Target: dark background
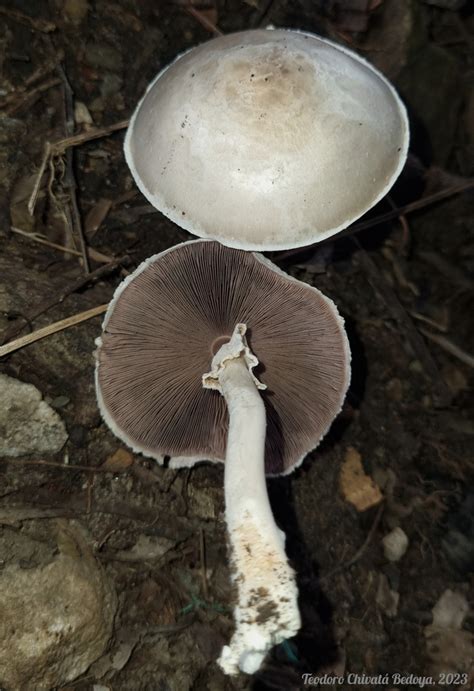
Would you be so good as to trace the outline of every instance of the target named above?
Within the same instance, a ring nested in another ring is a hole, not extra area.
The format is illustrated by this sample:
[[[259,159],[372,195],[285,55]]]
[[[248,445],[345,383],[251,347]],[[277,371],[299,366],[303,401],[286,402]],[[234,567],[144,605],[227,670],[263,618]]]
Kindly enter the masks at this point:
[[[473,16],[463,0],[339,0],[297,2],[246,0],[180,2],[56,0],[35,3],[27,0],[0,5],[0,253],[0,337],[8,341],[63,318],[108,302],[122,277],[146,257],[191,237],[146,204],[134,185],[122,155],[123,130],[110,127],[128,118],[151,78],[176,55],[214,35],[271,24],[319,33],[352,48],[373,63],[395,83],[408,108],[413,137],[407,166],[392,192],[362,222],[394,210],[393,218],[320,246],[288,253],[269,253],[270,258],[293,276],[316,286],[335,301],[346,320],[353,353],[353,381],[344,409],[328,437],[292,477],[269,481],[271,499],[299,577],[304,628],[290,644],[276,648],[257,677],[225,678],[214,661],[233,628],[223,515],[222,468],[205,465],[176,472],[130,454],[109,472],[87,472],[105,462],[122,446],[100,420],[93,386],[93,344],[101,329],[98,317],[28,346],[0,360],[0,372],[35,385],[65,421],[70,439],[59,454],[0,459],[0,507],[45,511],[54,507],[63,517],[79,519],[120,598],[111,651],[126,639],[129,654],[122,666],[105,662],[68,687],[84,691],[99,683],[114,689],[202,689],[302,689],[302,673],[341,673],[438,675],[441,671],[472,672],[472,613],[465,618],[462,631],[431,631],[432,608],[448,588],[469,599],[474,561],[472,369],[473,364],[472,281],[474,258],[472,183],[474,138]],[[363,469],[381,488],[383,502],[364,511],[356,509],[341,486],[341,469],[358,452]],[[132,549],[142,535],[169,539],[173,548],[163,557],[123,561],[116,556]],[[398,526],[408,535],[408,551],[394,564],[384,557],[382,537]],[[40,176],[46,143],[83,133],[85,142],[54,154]],[[206,536],[207,595],[201,579],[201,535]],[[81,227],[93,276],[86,277],[81,262]],[[35,534],[35,521],[17,521],[13,531]],[[33,217],[26,205],[38,180],[39,192]],[[101,138],[88,141],[91,128],[106,128]],[[66,452],[70,466],[87,467],[78,471],[60,468]],[[13,529],[0,521],[1,536]],[[408,205],[423,199],[418,212]],[[375,688],[361,682],[351,688]]]

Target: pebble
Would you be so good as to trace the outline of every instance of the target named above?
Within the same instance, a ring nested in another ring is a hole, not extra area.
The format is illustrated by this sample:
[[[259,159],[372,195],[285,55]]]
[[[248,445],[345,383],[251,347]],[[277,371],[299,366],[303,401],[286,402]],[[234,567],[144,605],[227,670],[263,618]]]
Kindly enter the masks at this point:
[[[433,626],[441,628],[461,629],[465,618],[469,612],[469,604],[464,594],[460,592],[446,589],[440,597],[433,608],[432,612],[433,616]]]
[[[34,548],[36,557],[25,565],[13,558],[0,572],[0,641],[8,641],[8,645],[0,646],[0,687],[9,689],[45,691],[77,678],[103,653],[111,636],[117,601],[115,593],[103,569],[93,556],[80,528],[64,521],[51,521],[47,539],[57,546],[46,557],[38,558],[39,548]]]
[[[387,559],[392,562],[399,561],[403,556],[407,550],[409,542],[408,538],[404,531],[400,527],[396,527],[382,539],[384,554]]]
[[[68,437],[64,423],[56,411],[42,399],[41,393],[36,387],[0,373],[0,456],[13,457],[34,454],[50,454],[58,452],[64,445]]]

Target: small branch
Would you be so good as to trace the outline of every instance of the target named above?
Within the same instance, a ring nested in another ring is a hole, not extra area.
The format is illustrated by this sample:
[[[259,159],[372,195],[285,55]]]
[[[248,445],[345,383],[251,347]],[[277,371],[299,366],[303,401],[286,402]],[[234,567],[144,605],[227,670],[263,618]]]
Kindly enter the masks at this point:
[[[20,465],[28,465],[37,466],[35,465],[46,466],[56,468],[63,470],[76,471],[95,473],[113,472],[102,466],[98,467],[78,465],[72,465],[64,463],[59,463],[42,459],[36,460],[10,458],[4,462]]]
[[[103,128],[97,128],[89,130],[86,132],[61,139],[51,144],[52,153],[57,154],[62,154],[67,148],[78,146],[90,141],[107,136],[114,132],[127,128],[129,123],[129,119],[127,119]]]
[[[33,215],[39,190],[44,172],[52,155],[60,156],[68,149],[72,147],[78,146],[89,141],[107,136],[116,131],[126,128],[129,124],[129,120],[124,120],[104,128],[89,130],[83,133],[64,138],[53,143],[49,142],[46,143],[42,160],[37,175],[31,196],[28,202],[28,212]],[[57,83],[61,83],[58,78]]]
[[[65,253],[81,257],[82,253],[72,248],[69,248],[59,244],[50,241],[43,237],[37,233],[28,232],[16,227],[11,226],[10,230],[14,233],[18,234],[40,244],[56,249]],[[93,248],[89,248],[88,251],[90,256],[93,260],[103,264],[107,264],[115,260],[113,258],[98,251]]]
[[[16,10],[0,7],[0,14],[4,15],[13,20],[26,25],[33,29],[43,33],[51,33],[56,29],[56,25],[52,22],[38,18],[31,17],[22,12]]]
[[[386,222],[432,205],[438,202],[466,191],[474,187],[474,180],[469,179],[465,183],[445,189],[433,194],[429,195],[409,204],[399,207],[370,219],[352,225],[335,235],[329,237],[319,242],[306,246],[292,249],[273,255],[273,261],[283,261],[308,250],[312,247],[318,247],[324,244],[336,241],[347,236],[351,236],[359,232],[376,226]]]
[[[107,310],[109,304],[105,304],[90,309],[54,323],[47,326],[7,344],[0,347],[0,358],[41,339],[102,314]]]
[[[449,317],[446,309],[445,308],[443,322],[437,321],[421,313],[417,312],[413,310],[408,310],[409,314],[414,318],[425,323],[439,331],[443,333],[447,332],[449,328]]]
[[[66,152],[66,161],[65,178],[66,188],[69,192],[69,201],[71,216],[71,231],[73,236],[77,237],[79,244],[82,257],[84,270],[86,274],[90,273],[90,263],[77,201],[77,184],[75,179],[73,163],[73,150],[69,147]],[[57,68],[63,84],[65,125],[66,135],[72,135],[75,126],[74,115],[73,92],[65,72],[59,64]]]
[[[474,188],[474,180],[471,179],[459,185],[445,189],[400,207],[394,209],[378,216],[372,219],[355,224],[348,229],[352,232],[358,232],[375,226],[393,219],[422,209],[443,200],[461,193],[470,189]],[[336,236],[337,238],[342,236],[344,232]]]
[[[6,115],[11,116],[15,114],[20,110],[27,105],[32,105],[41,95],[43,93],[51,88],[60,84],[61,80],[58,78],[52,78],[23,94],[21,98],[9,106],[4,107],[4,111]]]
[[[204,28],[217,36],[223,36],[224,34],[221,30],[202,13],[191,5],[189,4],[184,7],[185,11],[198,21]]]
[[[474,368],[474,357],[460,348],[447,338],[444,336],[436,334],[428,330],[421,326],[417,327],[425,337],[439,345],[443,349],[471,368]]]
[[[32,192],[28,201],[27,207],[31,217],[33,216],[43,176],[51,154],[51,146],[49,142],[46,142],[42,159],[35,181]]]
[[[128,263],[131,259],[126,255],[95,270],[86,276],[82,276],[68,286],[63,293],[49,300],[44,301],[35,307],[33,311],[24,318],[28,323],[33,321],[50,309],[63,302],[70,295],[82,289],[90,283],[100,279],[108,275],[120,266]],[[24,324],[20,326],[15,325],[6,331],[2,341],[4,343],[13,339],[23,330]]]

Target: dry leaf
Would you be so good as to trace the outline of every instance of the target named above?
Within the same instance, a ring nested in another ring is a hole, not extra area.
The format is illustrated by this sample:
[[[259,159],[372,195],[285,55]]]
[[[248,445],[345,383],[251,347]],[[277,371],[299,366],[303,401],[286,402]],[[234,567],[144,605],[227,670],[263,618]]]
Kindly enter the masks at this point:
[[[115,453],[108,457],[102,466],[103,469],[114,473],[118,473],[126,471],[133,463],[134,461],[133,455],[128,451],[120,447]]]
[[[340,482],[341,490],[345,499],[356,507],[357,511],[364,511],[380,503],[383,498],[381,491],[372,478],[365,474],[361,460],[361,456],[355,448],[349,447],[346,452],[344,461],[340,475]]]

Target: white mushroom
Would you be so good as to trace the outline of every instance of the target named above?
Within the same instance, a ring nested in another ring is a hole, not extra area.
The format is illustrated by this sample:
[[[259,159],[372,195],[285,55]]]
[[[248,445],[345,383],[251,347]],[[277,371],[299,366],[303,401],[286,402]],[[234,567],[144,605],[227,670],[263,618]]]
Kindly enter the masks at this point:
[[[289,474],[316,447],[341,407],[349,381],[350,354],[342,320],[332,302],[315,289],[287,275],[262,256],[227,248],[214,241],[187,242],[149,259],[120,285],[108,310],[98,344],[96,380],[98,399],[102,415],[115,434],[136,450],[162,461],[165,453],[178,458],[177,466],[190,465],[201,459],[225,460],[225,502],[233,581],[236,586],[235,631],[229,645],[224,647],[219,662],[226,673],[255,672],[271,647],[296,634],[300,626],[295,576],[286,556],[284,535],[275,523],[267,495],[265,475]],[[249,329],[252,352],[246,341],[247,324]],[[212,362],[212,372],[203,376]],[[258,380],[252,372],[258,365]]]
[[[157,75],[134,113],[125,140],[125,157],[139,188],[151,203],[177,224],[198,236],[215,239],[226,245],[242,249],[274,250],[307,245],[336,234],[366,212],[386,194],[404,166],[408,144],[408,125],[405,109],[392,86],[375,68],[349,49],[314,35],[286,30],[252,30],[216,38],[186,53]]]

